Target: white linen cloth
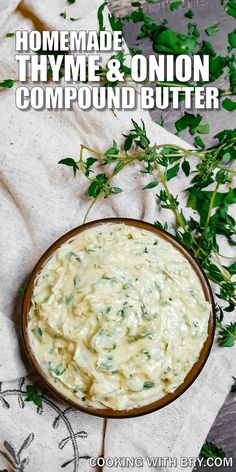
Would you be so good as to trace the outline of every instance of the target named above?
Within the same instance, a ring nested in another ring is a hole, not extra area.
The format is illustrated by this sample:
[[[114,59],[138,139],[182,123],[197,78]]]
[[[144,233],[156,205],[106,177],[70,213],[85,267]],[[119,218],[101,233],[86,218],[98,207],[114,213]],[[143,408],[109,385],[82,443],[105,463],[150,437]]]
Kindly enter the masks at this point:
[[[0,469],[39,472],[55,472],[63,466],[70,472],[96,470],[89,465],[88,456],[97,457],[104,451],[105,456],[120,457],[144,457],[143,470],[166,472],[173,470],[182,471],[181,467],[148,467],[145,461],[146,456],[161,456],[165,457],[196,456],[229,390],[236,367],[235,349],[223,349],[215,346],[203,371],[193,385],[183,396],[161,411],[140,418],[121,420],[108,420],[104,438],[104,420],[84,414],[69,408],[47,395],[43,395],[43,408],[38,408],[32,403],[25,402],[27,383],[33,383],[27,362],[21,359],[17,335],[20,324],[20,299],[17,288],[25,285],[27,278],[41,254],[61,235],[81,223],[89,201],[86,195],[87,181],[82,177],[73,178],[70,169],[57,164],[59,160],[69,156],[78,159],[81,142],[98,150],[108,149],[113,138],[122,143],[122,133],[127,133],[131,127],[131,117],[139,122],[143,119],[152,142],[161,143],[175,143],[187,147],[186,143],[152,122],[148,113],[138,109],[134,111],[117,111],[116,116],[110,111],[83,111],[75,107],[70,111],[18,111],[14,101],[15,88],[0,91],[0,138],[1,192],[0,208],[1,226],[0,249],[1,253],[0,332],[0,379],[1,383],[0,398],[1,419],[0,426]],[[49,1],[45,0],[0,0],[0,81],[9,78],[17,79],[16,64],[14,60],[14,38],[4,38],[5,34],[20,29],[88,29],[97,29],[98,0],[81,0],[70,7],[64,0]],[[134,166],[122,174],[123,193],[99,202],[90,215],[91,219],[115,216],[138,218],[151,222],[162,219],[162,212],[158,208],[153,191],[143,192],[144,178]],[[65,10],[69,11],[69,16],[81,18],[75,23],[63,19],[59,14]],[[183,201],[183,181],[179,180],[174,189]],[[171,222],[171,215],[166,215],[165,219]],[[128,470],[128,468],[118,468],[114,470]],[[104,466],[104,471],[113,470]],[[182,470],[190,471],[191,467]]]

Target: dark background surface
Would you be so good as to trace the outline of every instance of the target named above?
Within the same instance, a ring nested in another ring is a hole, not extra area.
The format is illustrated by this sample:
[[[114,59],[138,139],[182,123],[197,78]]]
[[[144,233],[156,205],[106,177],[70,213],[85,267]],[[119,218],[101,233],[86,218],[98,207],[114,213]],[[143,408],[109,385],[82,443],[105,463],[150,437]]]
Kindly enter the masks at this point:
[[[221,30],[209,38],[205,33],[200,36],[211,42],[218,53],[225,55],[227,51],[227,33],[232,31],[236,26],[235,20],[224,12],[224,8],[221,4],[221,0],[187,0],[183,1],[184,8],[180,8],[171,13],[169,6],[171,0],[161,0],[157,1],[153,4],[147,4],[144,0],[139,0],[144,7],[146,13],[152,17],[155,22],[160,23],[165,17],[168,21],[168,25],[175,30],[183,33],[187,33],[187,25],[189,22],[197,24],[200,33],[204,32],[204,28],[219,22],[219,28]],[[207,467],[206,464],[193,470],[198,472],[209,471],[215,472],[219,471],[230,472],[236,472],[236,393],[230,392],[227,397],[212,426],[206,439],[213,442],[219,447],[223,448],[227,457],[233,457],[233,467]],[[230,113],[223,109],[211,111],[203,110],[199,111],[203,117],[203,121],[210,123],[210,131],[209,135],[204,135],[203,139],[206,144],[210,144],[215,134],[223,128],[235,128],[235,112]],[[135,24],[131,22],[125,24],[124,34],[125,40],[129,47],[134,47],[141,48],[144,55],[153,54],[152,44],[149,39],[141,40],[137,40],[137,35],[140,29],[140,24]],[[162,117],[164,121],[163,126],[171,132],[176,132],[174,123],[181,114],[181,110],[174,110],[170,109],[160,111],[155,109],[151,114],[153,120],[158,120]],[[111,10],[118,16],[124,16],[133,9],[129,0],[110,0],[108,3]],[[194,18],[191,20],[184,17],[184,12],[190,8],[194,11]],[[186,131],[180,136],[191,144],[194,138]],[[220,78],[214,85],[224,88],[224,79]],[[223,379],[216,379],[216,383],[225,381]],[[196,113],[196,110],[188,110],[188,112]],[[199,404],[199,416],[201,413],[201,407]],[[236,371],[231,374],[236,376]]]

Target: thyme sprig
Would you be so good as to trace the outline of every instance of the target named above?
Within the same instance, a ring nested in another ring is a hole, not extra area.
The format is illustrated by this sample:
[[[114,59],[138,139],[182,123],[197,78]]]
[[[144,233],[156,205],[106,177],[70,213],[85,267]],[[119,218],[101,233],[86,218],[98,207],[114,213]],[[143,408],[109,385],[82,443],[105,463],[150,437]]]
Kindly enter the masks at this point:
[[[122,192],[122,188],[113,185],[113,179],[127,167],[135,164],[140,167],[140,172],[150,176],[150,182],[144,186],[145,190],[158,188],[157,201],[162,208],[173,213],[175,222],[175,235],[191,252],[198,261],[210,280],[214,282],[219,289],[215,296],[223,301],[223,306],[217,306],[220,344],[224,346],[232,346],[236,340],[236,322],[225,326],[221,323],[225,312],[233,311],[236,302],[235,291],[235,284],[232,279],[236,272],[235,263],[227,266],[223,263],[218,243],[218,236],[223,235],[231,246],[235,246],[235,221],[229,213],[229,206],[236,202],[236,191],[232,186],[233,177],[236,173],[234,166],[236,155],[236,130],[224,130],[215,136],[217,143],[207,149],[186,149],[180,146],[171,144],[151,144],[143,122],[139,124],[132,119],[133,128],[125,135],[123,145],[119,146],[114,139],[111,147],[104,151],[92,149],[82,144],[78,162],[72,158],[63,159],[59,163],[72,167],[74,175],[81,171],[88,181],[88,195],[92,198],[82,222],[86,221],[93,207],[99,199],[108,197],[113,194]],[[190,217],[186,215],[186,209],[180,203],[178,196],[172,193],[172,186],[169,182],[177,177],[181,172],[187,180],[186,192],[187,196],[187,207],[193,210]],[[155,225],[168,230],[168,224],[155,221]],[[214,188],[209,191],[209,185]]]

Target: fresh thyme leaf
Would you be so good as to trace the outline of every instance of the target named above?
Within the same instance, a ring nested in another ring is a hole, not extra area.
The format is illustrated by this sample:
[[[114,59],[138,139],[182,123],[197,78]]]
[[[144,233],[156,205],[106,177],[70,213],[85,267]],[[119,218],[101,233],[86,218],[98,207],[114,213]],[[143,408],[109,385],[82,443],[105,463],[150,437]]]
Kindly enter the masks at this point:
[[[108,188],[108,190],[109,194],[113,194],[111,193],[115,194],[123,192],[123,190],[121,188],[117,187],[112,187]],[[106,196],[108,196],[107,194]]]
[[[107,176],[103,173],[99,174],[98,174],[94,180],[93,180],[88,189],[88,195],[94,198],[96,198],[102,190],[104,187],[104,185],[107,181]]]
[[[236,91],[236,71],[232,71],[229,73],[230,89],[235,95]]]
[[[18,290],[18,293],[21,295],[23,295],[25,291],[25,288],[24,287],[20,287]]]
[[[212,36],[213,35],[217,32],[219,31],[219,23],[215,23],[217,24],[213,24],[213,25],[206,28],[205,31],[208,36]]]
[[[183,242],[188,249],[190,249],[192,246],[192,236],[190,232],[185,232],[183,235]]]
[[[165,29],[159,33],[155,34],[153,37],[153,48],[155,52],[171,54],[192,54],[197,45],[197,41],[196,37],[179,33],[165,27]]]
[[[56,368],[52,369],[50,369],[54,374],[58,376],[63,375],[61,374],[65,371],[65,367],[61,365],[57,366]]]
[[[106,2],[105,2],[101,4],[98,9],[97,15],[99,27],[99,31],[105,31],[104,21],[103,14],[105,8],[107,4]]]
[[[203,41],[200,49],[198,52],[199,56],[208,55],[209,57],[209,75],[210,81],[214,81],[222,75],[224,71],[224,68],[227,62],[226,58],[221,56],[217,54],[212,45],[207,41]]]
[[[108,16],[109,22],[111,27],[113,31],[122,31],[123,24],[120,18],[118,18],[116,19],[113,14],[109,13]]]
[[[182,169],[185,175],[188,176],[189,176],[190,172],[190,165],[188,161],[186,160],[184,160],[182,164]]]
[[[0,83],[0,87],[5,88],[9,88],[13,87],[13,86],[16,81],[11,79],[7,79],[1,82]]]
[[[131,21],[135,23],[136,23],[144,21],[145,23],[147,17],[143,9],[144,8],[139,7],[139,9],[134,11],[129,15],[124,16],[122,20]]]
[[[132,57],[133,56],[137,54],[143,54],[142,50],[139,48],[133,48],[129,47],[129,51]]]
[[[92,157],[91,157],[87,158],[87,159],[85,163],[85,168],[84,172],[86,177],[88,177],[92,171],[91,170],[92,165],[96,162],[97,162],[97,159]]]
[[[205,145],[200,136],[196,136],[194,139],[194,143],[196,147],[200,147],[202,149],[206,148],[205,147]]]
[[[226,347],[233,347],[236,341],[236,323],[231,323],[225,326],[220,325],[219,328],[219,342],[221,346]]]
[[[171,11],[173,11],[177,9],[182,5],[182,1],[172,1],[169,6]]]
[[[184,15],[186,18],[192,19],[194,15],[192,10],[190,9],[186,11]]]
[[[225,98],[222,105],[225,110],[226,108],[226,110],[231,112],[232,111],[236,109],[236,102],[231,100],[232,99],[226,98]]]
[[[124,150],[127,152],[131,147],[132,146],[135,135],[129,134],[130,135],[126,135],[125,138],[126,138],[124,142]]]
[[[229,266],[225,267],[230,274],[232,275],[236,275],[236,262],[233,263]]]
[[[75,0],[67,0],[67,3],[72,4],[73,4],[77,1]]]
[[[225,453],[222,448],[218,448],[215,444],[209,441],[202,446],[200,453],[200,457],[207,459],[210,458],[214,458],[212,459],[219,458],[223,458],[225,457]]]
[[[166,180],[168,181],[175,177],[178,173],[180,165],[178,164],[175,165],[171,168],[167,170],[166,175]]]
[[[78,166],[75,160],[71,158],[66,158],[61,160],[57,163],[62,164],[73,168],[74,177],[76,174],[77,170],[79,170]]]
[[[225,8],[226,13],[228,13],[228,14],[236,19],[236,1],[234,0],[229,0],[226,5]]]
[[[197,132],[199,132],[201,134],[205,134],[209,133],[209,131],[210,127],[208,123],[204,124],[199,124],[197,128]]]
[[[156,385],[152,382],[144,382],[143,387],[143,389],[149,389],[154,387]]]
[[[15,33],[9,33],[11,32],[7,33],[6,33],[5,37],[7,38],[11,38],[11,37],[15,36]]]
[[[70,294],[65,296],[65,301],[66,305],[69,305],[72,301],[74,297],[73,298],[73,294]]]
[[[198,132],[201,134],[205,134],[209,132],[209,125],[207,124],[201,124],[199,123],[203,120],[202,119],[201,115],[197,114],[196,116],[192,114],[185,112],[183,116],[175,122],[175,126],[178,132],[181,132],[187,128],[189,128],[189,131],[192,135]]]
[[[200,36],[200,33],[198,29],[196,24],[190,23],[188,23],[188,35],[191,35],[197,38],[201,37]]]
[[[43,332],[41,328],[39,327],[37,327],[37,331],[39,338],[42,338],[43,334]]]
[[[37,390],[37,388],[33,385],[27,385],[26,388],[26,394],[25,401],[28,401],[26,402],[32,401],[38,407],[42,407],[42,399],[40,395]]]
[[[64,11],[62,12],[58,15],[64,19],[66,19],[67,15],[66,16],[66,11]]]
[[[236,46],[236,29],[235,29],[230,33],[228,35],[228,41],[231,47],[231,48],[235,48]]]
[[[154,224],[157,228],[167,231],[165,230],[168,230],[168,226],[167,222],[163,223],[163,224],[158,221],[155,221]]]
[[[118,146],[115,140],[113,140],[113,143],[111,148],[110,148],[106,151],[104,153],[105,156],[116,156],[119,152]]]
[[[144,187],[143,189],[151,189],[157,186],[159,183],[158,181],[153,181],[151,182]]]

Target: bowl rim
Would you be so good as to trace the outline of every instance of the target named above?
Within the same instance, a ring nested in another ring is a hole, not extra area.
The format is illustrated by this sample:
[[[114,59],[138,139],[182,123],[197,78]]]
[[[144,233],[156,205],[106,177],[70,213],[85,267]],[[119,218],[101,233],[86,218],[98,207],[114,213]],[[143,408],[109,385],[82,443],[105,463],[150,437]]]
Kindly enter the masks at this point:
[[[197,378],[205,365],[210,353],[214,339],[216,324],[216,313],[214,300],[210,284],[203,270],[187,248],[174,236],[165,230],[161,229],[150,223],[141,220],[130,218],[114,217],[94,220],[80,225],[76,227],[64,234],[51,244],[39,259],[29,277],[23,299],[21,316],[23,344],[28,358],[32,366],[48,389],[59,399],[85,413],[98,417],[119,419],[137,417],[152,413],[165,407],[184,394]],[[190,370],[182,383],[173,393],[169,393],[159,399],[147,404],[134,408],[126,410],[113,410],[109,408],[95,408],[81,405],[55,387],[44,372],[40,364],[37,359],[31,344],[28,327],[29,319],[29,312],[31,304],[31,297],[36,278],[41,269],[44,264],[60,246],[71,240],[85,230],[101,225],[110,223],[117,224],[124,224],[140,228],[152,232],[174,246],[188,261],[195,272],[201,284],[205,299],[210,303],[211,307],[208,323],[208,334],[200,353],[199,357]]]

